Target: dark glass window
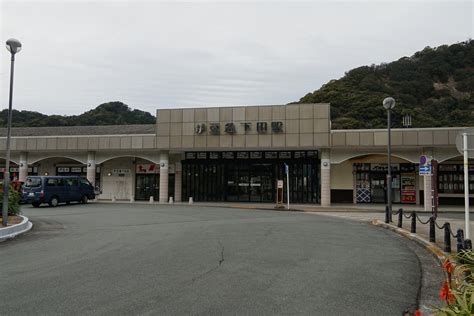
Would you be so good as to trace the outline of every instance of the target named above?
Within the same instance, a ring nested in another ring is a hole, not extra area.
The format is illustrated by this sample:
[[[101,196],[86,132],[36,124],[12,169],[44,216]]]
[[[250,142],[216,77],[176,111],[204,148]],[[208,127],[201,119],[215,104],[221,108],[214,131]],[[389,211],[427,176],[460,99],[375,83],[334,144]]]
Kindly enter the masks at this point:
[[[301,152],[297,155],[292,152],[222,152],[222,159],[197,160],[193,158],[184,160],[183,165],[182,185],[183,199],[186,200],[192,197],[194,201],[207,201],[274,202],[276,195],[276,180],[284,180],[285,186],[285,192],[284,197],[286,202],[286,179],[284,163],[288,163],[290,168],[290,198],[293,203],[319,203],[319,161],[315,152],[311,152],[312,158],[306,158],[306,152]],[[299,156],[298,160],[291,160],[292,155]],[[208,153],[210,158],[212,153]]]

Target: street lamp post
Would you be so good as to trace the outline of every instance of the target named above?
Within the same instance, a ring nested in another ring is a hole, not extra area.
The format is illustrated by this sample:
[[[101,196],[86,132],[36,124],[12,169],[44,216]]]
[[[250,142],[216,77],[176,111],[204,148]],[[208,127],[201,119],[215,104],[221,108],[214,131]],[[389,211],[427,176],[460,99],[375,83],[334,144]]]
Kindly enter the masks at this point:
[[[6,154],[6,160],[4,174],[3,188],[4,196],[3,194],[2,225],[4,226],[8,226],[8,200],[9,196],[10,174],[9,170],[10,156],[10,143],[11,133],[12,111],[13,84],[15,54],[21,51],[22,45],[18,40],[14,39],[10,39],[6,41],[6,46],[7,50],[11,53],[11,63],[10,80],[9,103],[7,126]]]
[[[387,157],[388,155],[387,161],[388,165],[387,184],[387,202],[388,213],[386,221],[392,221],[392,187],[391,164],[391,111],[395,106],[395,101],[392,97],[388,97],[383,100],[383,107],[387,110],[388,142],[387,150],[388,150]]]

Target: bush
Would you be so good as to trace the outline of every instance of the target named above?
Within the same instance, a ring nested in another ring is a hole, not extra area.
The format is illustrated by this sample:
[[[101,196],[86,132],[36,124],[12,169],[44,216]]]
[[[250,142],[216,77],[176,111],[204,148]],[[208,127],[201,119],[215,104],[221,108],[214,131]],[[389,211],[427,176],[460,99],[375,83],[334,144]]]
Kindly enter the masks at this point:
[[[21,197],[19,192],[17,192],[10,184],[9,195],[9,206],[8,215],[16,215],[20,214],[20,203]],[[4,186],[0,185],[0,210],[3,210],[3,195],[4,195],[3,191],[3,187]]]
[[[449,259],[443,265],[447,275],[447,278],[440,291],[440,298],[446,302],[446,306],[439,309],[437,315],[473,315],[474,311],[474,252],[465,250]],[[455,262],[455,266],[452,262]]]

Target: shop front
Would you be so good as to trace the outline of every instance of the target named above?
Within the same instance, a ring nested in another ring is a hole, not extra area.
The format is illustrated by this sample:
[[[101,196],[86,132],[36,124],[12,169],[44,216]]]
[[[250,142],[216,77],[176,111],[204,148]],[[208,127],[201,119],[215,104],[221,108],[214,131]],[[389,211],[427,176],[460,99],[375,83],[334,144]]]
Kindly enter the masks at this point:
[[[438,165],[438,187],[439,199],[441,204],[462,204],[464,196],[464,166],[462,163],[454,161]],[[474,193],[474,164],[470,163],[469,166],[469,192],[472,202]]]
[[[196,201],[221,201],[244,202],[275,202],[276,196],[276,186],[277,180],[283,180],[286,186],[285,164],[289,165],[290,201],[296,203],[319,203],[319,160],[318,151],[229,151],[227,152],[185,152],[185,159],[182,163],[183,169],[183,198],[188,200],[190,196]]]
[[[13,164],[13,166],[10,166],[10,181],[14,181],[18,180],[19,173],[19,169],[17,165]],[[33,176],[38,175],[38,167],[34,166],[30,166],[32,167],[28,167],[28,174],[29,176]],[[1,167],[0,168],[0,180],[1,182],[4,178],[5,167],[3,166]]]
[[[151,196],[155,201],[159,201],[159,183],[160,175],[159,173],[160,169],[159,165],[150,163],[140,163],[136,165],[135,188],[135,200],[150,200]],[[170,165],[170,170],[168,188],[170,196],[174,196],[174,165]]]
[[[353,168],[355,175],[355,191],[357,203],[387,203],[387,179],[388,165],[379,163],[354,163]],[[416,183],[416,168],[415,164],[401,163],[399,164],[392,164],[391,168],[392,180],[392,203],[413,204],[417,204]]]

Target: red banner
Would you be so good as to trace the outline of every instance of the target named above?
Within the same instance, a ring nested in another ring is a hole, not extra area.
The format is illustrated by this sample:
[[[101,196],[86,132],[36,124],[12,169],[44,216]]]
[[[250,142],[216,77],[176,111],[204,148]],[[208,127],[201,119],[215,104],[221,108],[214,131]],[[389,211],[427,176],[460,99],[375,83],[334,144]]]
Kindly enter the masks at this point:
[[[416,203],[416,190],[401,190],[401,202],[404,203]]]

